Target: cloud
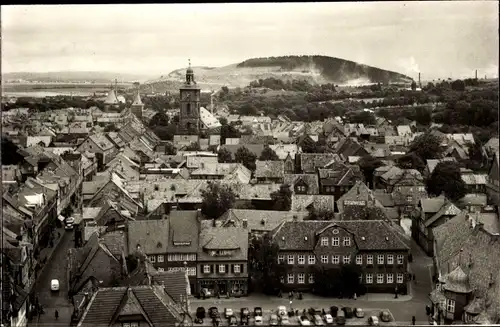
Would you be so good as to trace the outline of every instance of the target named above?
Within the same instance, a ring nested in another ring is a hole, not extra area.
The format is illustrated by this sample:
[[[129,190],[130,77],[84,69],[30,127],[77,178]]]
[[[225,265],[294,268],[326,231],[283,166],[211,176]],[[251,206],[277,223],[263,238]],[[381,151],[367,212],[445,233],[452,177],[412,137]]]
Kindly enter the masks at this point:
[[[411,57],[399,59],[397,63],[398,67],[400,68],[399,71],[400,72],[404,74],[408,75],[413,78],[416,74],[417,76],[420,71],[420,69],[418,64],[413,56],[411,56]]]

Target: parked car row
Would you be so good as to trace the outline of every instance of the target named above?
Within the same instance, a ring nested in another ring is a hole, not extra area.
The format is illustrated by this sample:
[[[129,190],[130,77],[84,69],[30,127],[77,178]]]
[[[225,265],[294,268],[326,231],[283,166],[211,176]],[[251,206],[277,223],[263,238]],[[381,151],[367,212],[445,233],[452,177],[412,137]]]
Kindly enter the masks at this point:
[[[365,318],[365,313],[362,308],[343,307],[331,306],[329,310],[310,308],[299,313],[298,317],[298,323],[303,326],[322,326],[334,324],[341,325],[345,325],[347,319],[356,318]],[[263,322],[263,310],[259,307],[255,307],[252,315],[249,308],[240,308],[239,321],[234,312],[231,308],[224,308],[223,316],[227,321],[229,326],[249,325],[251,316],[254,318],[255,325],[260,325],[281,326],[290,325],[290,318],[298,312],[287,311],[286,306],[279,306],[276,311],[271,313],[268,321]],[[376,315],[373,314],[368,317],[368,324],[374,326],[379,325],[379,320],[389,323],[392,319],[391,315],[388,310],[383,310]],[[218,326],[221,322],[221,315],[216,307],[211,307],[208,311],[208,317],[212,319],[212,324]],[[197,307],[195,323],[202,323],[205,316],[205,309],[202,307]]]

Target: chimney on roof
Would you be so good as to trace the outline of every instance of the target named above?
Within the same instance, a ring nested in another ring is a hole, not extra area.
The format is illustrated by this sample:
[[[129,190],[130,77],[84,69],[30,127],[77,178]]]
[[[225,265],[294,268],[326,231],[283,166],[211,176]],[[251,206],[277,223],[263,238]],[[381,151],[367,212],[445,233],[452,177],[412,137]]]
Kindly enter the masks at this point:
[[[293,221],[297,222],[298,220],[298,216],[297,215],[293,215]]]
[[[242,222],[243,229],[244,228],[248,228],[248,220],[247,219],[243,219]]]
[[[216,220],[214,219],[212,219],[212,227],[216,227]]]

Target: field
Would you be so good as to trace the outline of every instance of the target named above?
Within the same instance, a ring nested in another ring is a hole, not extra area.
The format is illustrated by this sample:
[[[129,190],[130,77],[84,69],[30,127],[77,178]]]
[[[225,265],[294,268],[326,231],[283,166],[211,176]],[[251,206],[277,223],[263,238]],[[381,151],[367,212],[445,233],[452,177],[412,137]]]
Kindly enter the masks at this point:
[[[2,96],[14,96],[21,97],[25,96],[36,97],[40,97],[62,95],[87,96],[93,95],[94,92],[100,93],[109,91],[111,85],[102,83],[101,84],[67,83],[28,83],[24,84],[18,83],[11,83],[7,84],[2,84]],[[130,84],[123,84],[118,83],[116,88],[121,89],[129,88],[133,85]]]

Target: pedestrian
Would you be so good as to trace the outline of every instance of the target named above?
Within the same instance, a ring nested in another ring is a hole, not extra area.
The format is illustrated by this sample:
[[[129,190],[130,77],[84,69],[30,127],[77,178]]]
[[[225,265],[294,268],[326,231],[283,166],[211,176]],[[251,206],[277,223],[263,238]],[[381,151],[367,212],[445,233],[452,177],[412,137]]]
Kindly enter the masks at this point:
[[[429,305],[426,305],[425,308],[427,317],[428,316],[431,314],[431,310]]]
[[[412,325],[415,325],[416,320],[415,316],[412,316]]]
[[[357,295],[355,291],[354,296],[354,300],[357,300]]]
[[[58,320],[59,314],[57,310],[55,310],[55,319]]]
[[[396,285],[395,290],[395,297],[393,298],[397,299],[398,297],[398,289]]]

